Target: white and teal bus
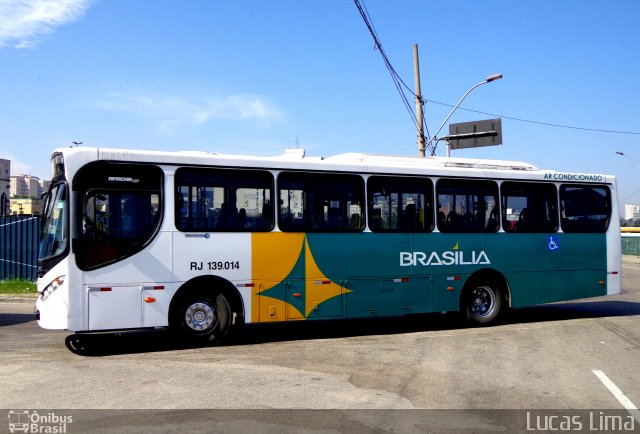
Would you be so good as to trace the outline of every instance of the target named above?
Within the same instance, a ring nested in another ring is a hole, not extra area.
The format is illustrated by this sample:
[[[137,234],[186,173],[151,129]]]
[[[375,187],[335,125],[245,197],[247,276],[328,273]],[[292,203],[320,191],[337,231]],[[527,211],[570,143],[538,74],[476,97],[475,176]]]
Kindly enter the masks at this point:
[[[394,317],[420,313],[461,311],[473,324],[491,324],[504,309],[620,293],[620,234],[615,177],[605,175],[541,170],[527,163],[438,157],[422,158],[348,153],[325,158],[305,156],[303,150],[290,150],[275,158],[195,152],[157,152],[94,148],[56,149],[52,157],[53,177],[45,205],[39,261],[37,316],[40,327],[83,332],[162,327],[168,326],[192,339],[218,343],[232,327],[240,324],[349,318]]]

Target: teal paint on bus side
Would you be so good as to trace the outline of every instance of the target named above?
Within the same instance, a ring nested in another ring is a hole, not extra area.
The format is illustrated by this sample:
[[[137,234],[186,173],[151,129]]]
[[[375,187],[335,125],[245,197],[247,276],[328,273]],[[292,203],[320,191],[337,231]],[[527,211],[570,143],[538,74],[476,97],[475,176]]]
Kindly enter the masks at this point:
[[[307,234],[307,240],[317,265],[327,278],[345,288],[346,317],[357,318],[376,316],[392,316],[431,311],[430,303],[431,297],[430,283],[425,274],[414,276],[415,271],[409,268],[400,266],[399,252],[411,250],[413,237],[409,234],[385,234],[362,233],[358,234]],[[409,278],[408,281],[399,281],[403,278]]]
[[[339,296],[324,302],[322,308],[309,314],[308,318],[318,318],[331,311],[338,316],[353,318],[376,316],[394,316],[415,313],[449,311],[457,310],[463,285],[474,272],[484,269],[492,269],[504,275],[511,292],[512,307],[521,307],[556,301],[597,296],[606,294],[606,234],[508,234],[504,233],[480,234],[396,234],[360,233],[355,234],[307,234],[307,242],[318,266],[327,278],[345,288],[344,303]],[[334,308],[324,307],[329,302]],[[340,306],[345,309],[339,314]]]
[[[511,307],[522,307],[549,302],[548,251],[547,234],[541,234],[529,233],[525,234],[513,233],[497,233],[486,237],[487,250],[491,253],[492,267],[504,275],[511,293]]]
[[[559,301],[607,295],[607,289],[606,285],[607,279],[606,234],[555,234],[558,240],[558,249],[550,250],[548,255],[549,261],[550,301]]]

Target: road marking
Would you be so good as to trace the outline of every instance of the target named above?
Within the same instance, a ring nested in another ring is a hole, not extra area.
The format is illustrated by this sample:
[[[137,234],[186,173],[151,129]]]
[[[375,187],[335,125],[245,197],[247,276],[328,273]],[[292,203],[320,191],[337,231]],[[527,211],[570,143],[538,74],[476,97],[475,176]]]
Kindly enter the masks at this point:
[[[611,381],[605,373],[600,370],[592,369],[592,371],[604,385],[613,395],[624,408],[640,423],[640,411],[630,399],[618,388],[616,384]]]

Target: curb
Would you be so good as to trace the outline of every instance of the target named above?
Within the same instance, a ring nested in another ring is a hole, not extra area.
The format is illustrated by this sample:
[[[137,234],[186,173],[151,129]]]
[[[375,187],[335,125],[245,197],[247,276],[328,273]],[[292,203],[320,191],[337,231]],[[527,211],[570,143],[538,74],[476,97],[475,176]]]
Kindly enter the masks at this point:
[[[16,295],[14,296],[5,294],[0,296],[0,303],[31,303],[35,304],[38,297],[37,294],[21,295]]]
[[[623,263],[640,264],[640,256],[634,255],[622,255],[622,261]]]

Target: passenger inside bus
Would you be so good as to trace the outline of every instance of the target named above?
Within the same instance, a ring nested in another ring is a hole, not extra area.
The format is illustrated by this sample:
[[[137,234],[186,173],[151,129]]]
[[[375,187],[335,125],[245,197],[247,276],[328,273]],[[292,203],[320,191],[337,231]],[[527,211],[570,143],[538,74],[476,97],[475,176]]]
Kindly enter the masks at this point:
[[[524,232],[528,230],[530,222],[527,208],[523,208],[520,213],[519,218],[515,225],[515,231],[518,232]]]

